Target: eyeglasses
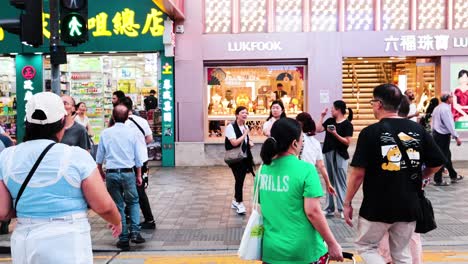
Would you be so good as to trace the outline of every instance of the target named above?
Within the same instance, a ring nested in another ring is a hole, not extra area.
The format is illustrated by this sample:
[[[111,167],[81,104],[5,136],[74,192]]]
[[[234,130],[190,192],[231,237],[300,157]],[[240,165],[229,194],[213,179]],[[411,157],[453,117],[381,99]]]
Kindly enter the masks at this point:
[[[373,99],[368,102],[372,105],[377,102],[380,102],[381,104],[381,100],[377,99]]]

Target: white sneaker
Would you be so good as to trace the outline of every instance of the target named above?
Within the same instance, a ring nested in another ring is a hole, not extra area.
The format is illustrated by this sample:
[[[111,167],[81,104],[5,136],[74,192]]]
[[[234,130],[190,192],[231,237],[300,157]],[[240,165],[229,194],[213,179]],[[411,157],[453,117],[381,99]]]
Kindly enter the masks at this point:
[[[237,203],[234,199],[231,204],[231,209],[236,209],[236,211],[239,205],[239,203]]]
[[[243,203],[241,202],[242,203],[238,203],[237,212],[237,214],[244,214],[246,213],[246,209]]]
[[[334,212],[328,211],[329,210],[324,210],[323,213],[326,217],[334,217]]]
[[[340,218],[342,219],[346,218],[344,217],[344,213],[342,210],[340,213]]]

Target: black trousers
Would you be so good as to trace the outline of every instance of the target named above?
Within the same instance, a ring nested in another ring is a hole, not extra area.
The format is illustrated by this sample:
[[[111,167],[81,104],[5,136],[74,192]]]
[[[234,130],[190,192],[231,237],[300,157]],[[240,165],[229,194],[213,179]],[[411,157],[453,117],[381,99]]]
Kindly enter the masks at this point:
[[[140,208],[143,214],[145,222],[149,222],[154,221],[154,216],[153,216],[148,197],[146,193],[144,183],[140,186],[137,185],[137,189],[139,197],[139,202]],[[141,173],[142,175],[148,171],[148,167],[147,166],[148,162],[145,162],[142,167],[141,169]],[[134,168],[135,172],[136,174],[136,168]]]
[[[442,134],[438,133],[435,131],[433,131],[433,137],[435,141],[445,156],[447,160],[445,167],[449,171],[449,175],[451,179],[456,179],[457,177],[457,173],[454,169],[452,164],[451,157],[450,145],[451,135],[449,134]],[[441,168],[434,176],[434,181],[438,183],[442,182],[442,173],[444,169],[445,168]]]
[[[236,164],[230,165],[230,167],[233,173],[235,180],[235,201],[239,203],[243,201],[243,188],[244,182],[248,169],[247,159],[244,159],[244,160]]]

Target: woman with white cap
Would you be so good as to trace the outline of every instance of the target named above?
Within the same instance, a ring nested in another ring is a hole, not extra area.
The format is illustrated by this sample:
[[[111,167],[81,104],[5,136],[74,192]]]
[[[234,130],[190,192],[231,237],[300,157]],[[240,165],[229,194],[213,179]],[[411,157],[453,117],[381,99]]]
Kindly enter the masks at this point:
[[[102,180],[96,167],[96,163],[88,152],[78,147],[73,147],[60,143],[63,136],[66,113],[63,103],[59,96],[48,92],[41,92],[33,96],[26,104],[26,117],[24,142],[18,145],[4,150],[0,155],[0,220],[7,219],[17,216],[17,224],[11,239],[11,248],[13,263],[92,263],[93,259],[90,232],[90,227],[87,216],[87,205],[99,215],[108,222],[114,236],[118,236],[121,232],[121,222],[120,215]]]

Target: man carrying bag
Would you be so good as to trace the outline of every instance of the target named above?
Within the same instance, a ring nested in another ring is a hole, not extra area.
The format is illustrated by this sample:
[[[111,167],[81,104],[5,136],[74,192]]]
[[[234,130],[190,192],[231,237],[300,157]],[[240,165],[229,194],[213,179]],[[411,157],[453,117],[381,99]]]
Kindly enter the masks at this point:
[[[353,215],[352,200],[359,188],[363,183],[363,201],[359,211],[358,226],[357,252],[366,263],[377,264],[386,264],[385,260],[378,253],[378,244],[386,233],[389,233],[391,255],[395,263],[412,263],[408,245],[416,227],[416,223],[421,214],[420,196],[422,185],[421,179],[428,179],[444,164],[445,158],[433,139],[421,125],[398,116],[398,110],[403,97],[399,88],[392,84],[383,84],[376,87],[373,92],[373,98],[370,102],[375,116],[379,122],[367,127],[360,133],[351,165],[353,169],[348,177],[347,191],[344,204],[345,219],[348,225],[353,226],[352,219]]]

